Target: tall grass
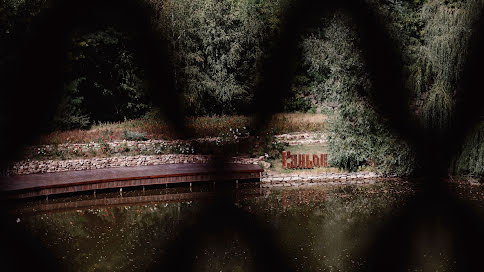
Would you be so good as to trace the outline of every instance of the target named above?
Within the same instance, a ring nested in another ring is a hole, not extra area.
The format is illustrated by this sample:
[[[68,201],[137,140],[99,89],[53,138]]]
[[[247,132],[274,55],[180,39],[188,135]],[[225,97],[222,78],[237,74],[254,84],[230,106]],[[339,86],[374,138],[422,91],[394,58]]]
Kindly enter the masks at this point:
[[[81,130],[57,131],[44,135],[40,137],[38,143],[43,144],[82,143],[92,142],[108,134],[112,136],[111,140],[124,140],[125,131],[144,133],[148,139],[175,139],[175,132],[166,121],[153,118],[139,118],[141,119],[129,120],[122,122],[104,123],[93,125],[89,130]],[[186,119],[186,126],[193,134],[193,138],[206,137],[217,137],[227,133],[232,129],[241,128],[246,127],[250,132],[253,128],[253,124],[254,118],[250,116],[231,115],[191,117]],[[282,113],[273,115],[267,127],[275,134],[279,134],[295,132],[316,132],[324,130],[326,121],[326,115],[320,114],[292,113]]]

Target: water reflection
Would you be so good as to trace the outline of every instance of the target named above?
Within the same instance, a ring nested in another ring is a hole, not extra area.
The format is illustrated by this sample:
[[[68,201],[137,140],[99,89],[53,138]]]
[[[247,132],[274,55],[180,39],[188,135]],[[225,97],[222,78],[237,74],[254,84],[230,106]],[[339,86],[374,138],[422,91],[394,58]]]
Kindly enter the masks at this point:
[[[59,207],[63,200],[48,203],[36,201],[18,211],[19,224],[25,224],[52,252],[67,270],[90,271],[94,270],[117,271],[145,270],[155,264],[165,253],[167,243],[180,238],[180,226],[192,224],[197,215],[214,192],[200,190],[191,193],[183,189],[171,191],[172,199],[156,197],[167,194],[164,190],[126,193],[122,202],[119,196],[106,194],[98,197],[82,197],[77,202],[84,201],[74,209],[54,209],[54,204]],[[382,182],[369,185],[347,185],[315,186],[304,188],[264,189],[248,187],[238,189],[234,204],[248,214],[263,220],[277,235],[279,246],[293,261],[298,271],[360,271],[364,264],[366,251],[381,228],[399,212],[406,202],[419,188],[414,184],[403,182]],[[198,271],[253,271],[254,250],[237,232],[229,229],[225,232],[208,234],[202,238],[194,262]],[[427,258],[437,263],[430,267],[443,270],[453,263],[438,253],[423,249],[446,234],[424,229],[415,240],[424,242],[413,251],[415,258]],[[471,194],[466,188],[457,189],[460,195],[482,204],[482,188]],[[412,270],[420,271],[429,266],[418,264]],[[108,205],[100,204],[106,197]]]
[[[358,271],[362,264],[362,260],[359,256],[361,250],[365,248],[372,239],[373,234],[379,227],[388,214],[396,210],[405,203],[405,198],[414,192],[410,184],[397,183],[391,184],[384,183],[365,186],[358,185],[313,187],[314,188],[274,192],[268,198],[255,200],[256,204],[247,207],[262,207],[256,211],[272,223],[280,235],[281,242],[287,249],[290,256],[294,256],[295,262],[299,271]],[[287,195],[298,196],[288,200]]]

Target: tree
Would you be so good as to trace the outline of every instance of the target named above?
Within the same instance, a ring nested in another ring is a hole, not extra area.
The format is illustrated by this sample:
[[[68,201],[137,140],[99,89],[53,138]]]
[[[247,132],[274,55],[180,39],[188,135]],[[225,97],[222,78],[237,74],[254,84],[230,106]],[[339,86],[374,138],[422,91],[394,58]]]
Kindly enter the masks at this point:
[[[152,1],[153,6],[160,11],[157,20],[160,28],[171,45],[175,67],[174,74],[177,89],[183,94],[189,113],[198,115],[209,114],[228,114],[247,112],[252,101],[257,80],[258,64],[266,51],[267,37],[270,37],[270,33],[276,31],[278,22],[275,18],[278,10],[277,5],[279,1],[270,2],[249,0],[231,1],[201,0],[190,1],[184,0],[166,0],[164,1]]]
[[[118,121],[140,117],[144,115],[149,108],[143,79],[143,72],[136,62],[134,54],[130,49],[130,36],[111,28],[90,32],[80,31],[74,34],[72,40],[72,50],[68,52],[69,64],[66,68],[66,77],[68,81],[56,115],[53,124],[54,128],[61,129],[83,128],[95,122]]]
[[[390,132],[385,123],[374,111],[372,106],[361,94],[370,94],[372,90],[372,85],[361,56],[361,51],[358,47],[358,38],[355,31],[355,24],[344,13],[337,13],[332,17],[323,21],[323,26],[302,41],[303,51],[303,61],[307,68],[307,72],[312,78],[311,88],[315,95],[323,102],[332,102],[337,105],[335,113],[328,123],[328,150],[330,154],[330,164],[347,170],[354,171],[360,166],[367,164],[375,164],[380,171],[408,175],[414,170],[414,160],[411,149],[402,141]]]

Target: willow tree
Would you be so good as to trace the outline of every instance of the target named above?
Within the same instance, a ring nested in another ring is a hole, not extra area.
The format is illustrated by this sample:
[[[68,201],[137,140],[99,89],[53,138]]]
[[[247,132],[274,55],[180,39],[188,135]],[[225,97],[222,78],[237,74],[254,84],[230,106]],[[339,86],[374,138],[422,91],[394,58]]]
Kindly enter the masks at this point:
[[[477,18],[483,0],[455,1],[446,1],[432,0],[423,5],[421,12],[421,19],[425,24],[422,37],[423,41],[415,71],[415,93],[422,100],[421,111],[421,116],[425,126],[434,129],[449,128],[459,81],[462,75],[462,70],[467,57],[467,50],[473,22]]]
[[[469,40],[471,36],[474,24],[484,4],[483,0],[455,1],[443,1],[433,0],[425,3],[422,8],[420,18],[425,25],[422,32],[422,41],[413,74],[414,89],[417,100],[417,108],[424,126],[437,131],[450,128],[455,101],[455,98],[459,91],[459,86],[463,73],[463,68],[468,57]],[[452,174],[480,176],[484,175],[484,162],[482,158],[484,150],[484,141],[483,124],[476,126],[466,138],[460,151],[454,159],[450,170]]]

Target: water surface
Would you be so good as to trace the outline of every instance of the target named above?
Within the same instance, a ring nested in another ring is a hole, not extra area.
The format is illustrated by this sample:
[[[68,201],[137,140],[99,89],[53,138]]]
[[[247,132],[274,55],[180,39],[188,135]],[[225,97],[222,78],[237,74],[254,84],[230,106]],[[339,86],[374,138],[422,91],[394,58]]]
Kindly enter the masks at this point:
[[[64,269],[80,271],[143,271],[159,264],[170,248],[180,237],[181,231],[203,219],[199,217],[215,194],[206,188],[194,189],[195,193],[181,188],[168,190],[159,189],[125,192],[121,198],[116,192],[94,195],[34,201],[16,211],[17,223],[30,230],[57,258]],[[411,183],[393,181],[364,185],[327,185],[306,187],[261,189],[256,185],[245,185],[235,191],[234,208],[261,224],[273,234],[281,251],[296,271],[361,271],[365,264],[365,254],[381,230],[404,209],[408,202],[419,190],[419,186]],[[220,226],[220,228],[202,235],[195,246],[196,250],[192,260],[197,271],[254,271],[254,257],[257,251],[237,228]],[[417,259],[408,271],[420,271],[429,268],[441,271],[452,270],[452,259],[447,252],[423,247],[416,253]],[[455,193],[482,208],[484,190],[479,186],[455,187]],[[156,197],[170,195],[170,199]]]

